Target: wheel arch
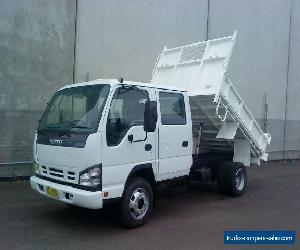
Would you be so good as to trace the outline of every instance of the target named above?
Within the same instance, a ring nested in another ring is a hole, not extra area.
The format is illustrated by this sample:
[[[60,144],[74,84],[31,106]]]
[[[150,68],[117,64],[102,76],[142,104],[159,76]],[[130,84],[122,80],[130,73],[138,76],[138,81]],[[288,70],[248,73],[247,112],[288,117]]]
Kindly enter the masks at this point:
[[[145,163],[143,164],[139,164],[133,167],[128,176],[126,180],[125,185],[128,183],[129,179],[133,178],[134,177],[140,177],[144,179],[149,182],[153,189],[154,190],[156,186],[155,176],[154,173],[153,168],[151,163]]]

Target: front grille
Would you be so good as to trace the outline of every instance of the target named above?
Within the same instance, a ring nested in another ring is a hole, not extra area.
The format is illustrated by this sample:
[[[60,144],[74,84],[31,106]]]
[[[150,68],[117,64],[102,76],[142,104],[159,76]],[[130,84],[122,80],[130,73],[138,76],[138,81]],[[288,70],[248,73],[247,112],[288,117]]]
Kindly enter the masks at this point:
[[[54,179],[68,182],[75,183],[76,183],[76,175],[75,171],[71,171],[67,169],[63,168],[63,169],[55,167],[50,166],[40,165],[40,173],[43,177],[44,176]]]
[[[46,175],[48,175],[47,169],[46,166],[41,166],[41,172]]]
[[[73,180],[74,182],[75,178],[75,172],[71,171],[68,171],[68,178],[69,180]]]
[[[58,169],[50,167],[49,170],[49,172],[50,176],[54,176],[59,178],[64,179],[64,175],[63,170]]]

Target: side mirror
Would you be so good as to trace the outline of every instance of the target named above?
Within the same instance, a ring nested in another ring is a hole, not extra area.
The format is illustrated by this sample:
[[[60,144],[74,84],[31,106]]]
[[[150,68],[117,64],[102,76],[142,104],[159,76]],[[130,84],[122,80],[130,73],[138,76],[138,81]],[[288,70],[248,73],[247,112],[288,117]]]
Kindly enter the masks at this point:
[[[155,101],[149,101],[149,100],[145,103],[144,120],[144,131],[149,132],[154,132],[156,128],[157,116],[157,102]]]

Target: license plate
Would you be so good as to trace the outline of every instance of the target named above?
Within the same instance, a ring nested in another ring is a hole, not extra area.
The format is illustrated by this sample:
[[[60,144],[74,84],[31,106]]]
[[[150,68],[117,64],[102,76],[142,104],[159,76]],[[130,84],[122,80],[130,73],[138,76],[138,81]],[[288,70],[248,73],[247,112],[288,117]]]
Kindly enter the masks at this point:
[[[59,194],[57,189],[49,187],[47,187],[47,193],[49,196],[54,198],[57,199],[59,198]]]

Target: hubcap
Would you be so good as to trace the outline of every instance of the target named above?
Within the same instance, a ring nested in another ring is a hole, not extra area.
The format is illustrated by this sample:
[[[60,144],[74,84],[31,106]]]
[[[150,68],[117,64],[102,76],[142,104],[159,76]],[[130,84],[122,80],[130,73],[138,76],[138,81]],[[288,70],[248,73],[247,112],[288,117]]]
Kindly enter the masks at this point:
[[[245,174],[243,170],[242,169],[241,167],[236,173],[235,181],[236,185],[236,189],[240,191],[243,190],[245,183]]]
[[[135,219],[139,219],[143,218],[148,210],[149,206],[149,199],[147,193],[147,191],[143,188],[137,188],[132,194],[129,203],[129,209],[131,216]]]

